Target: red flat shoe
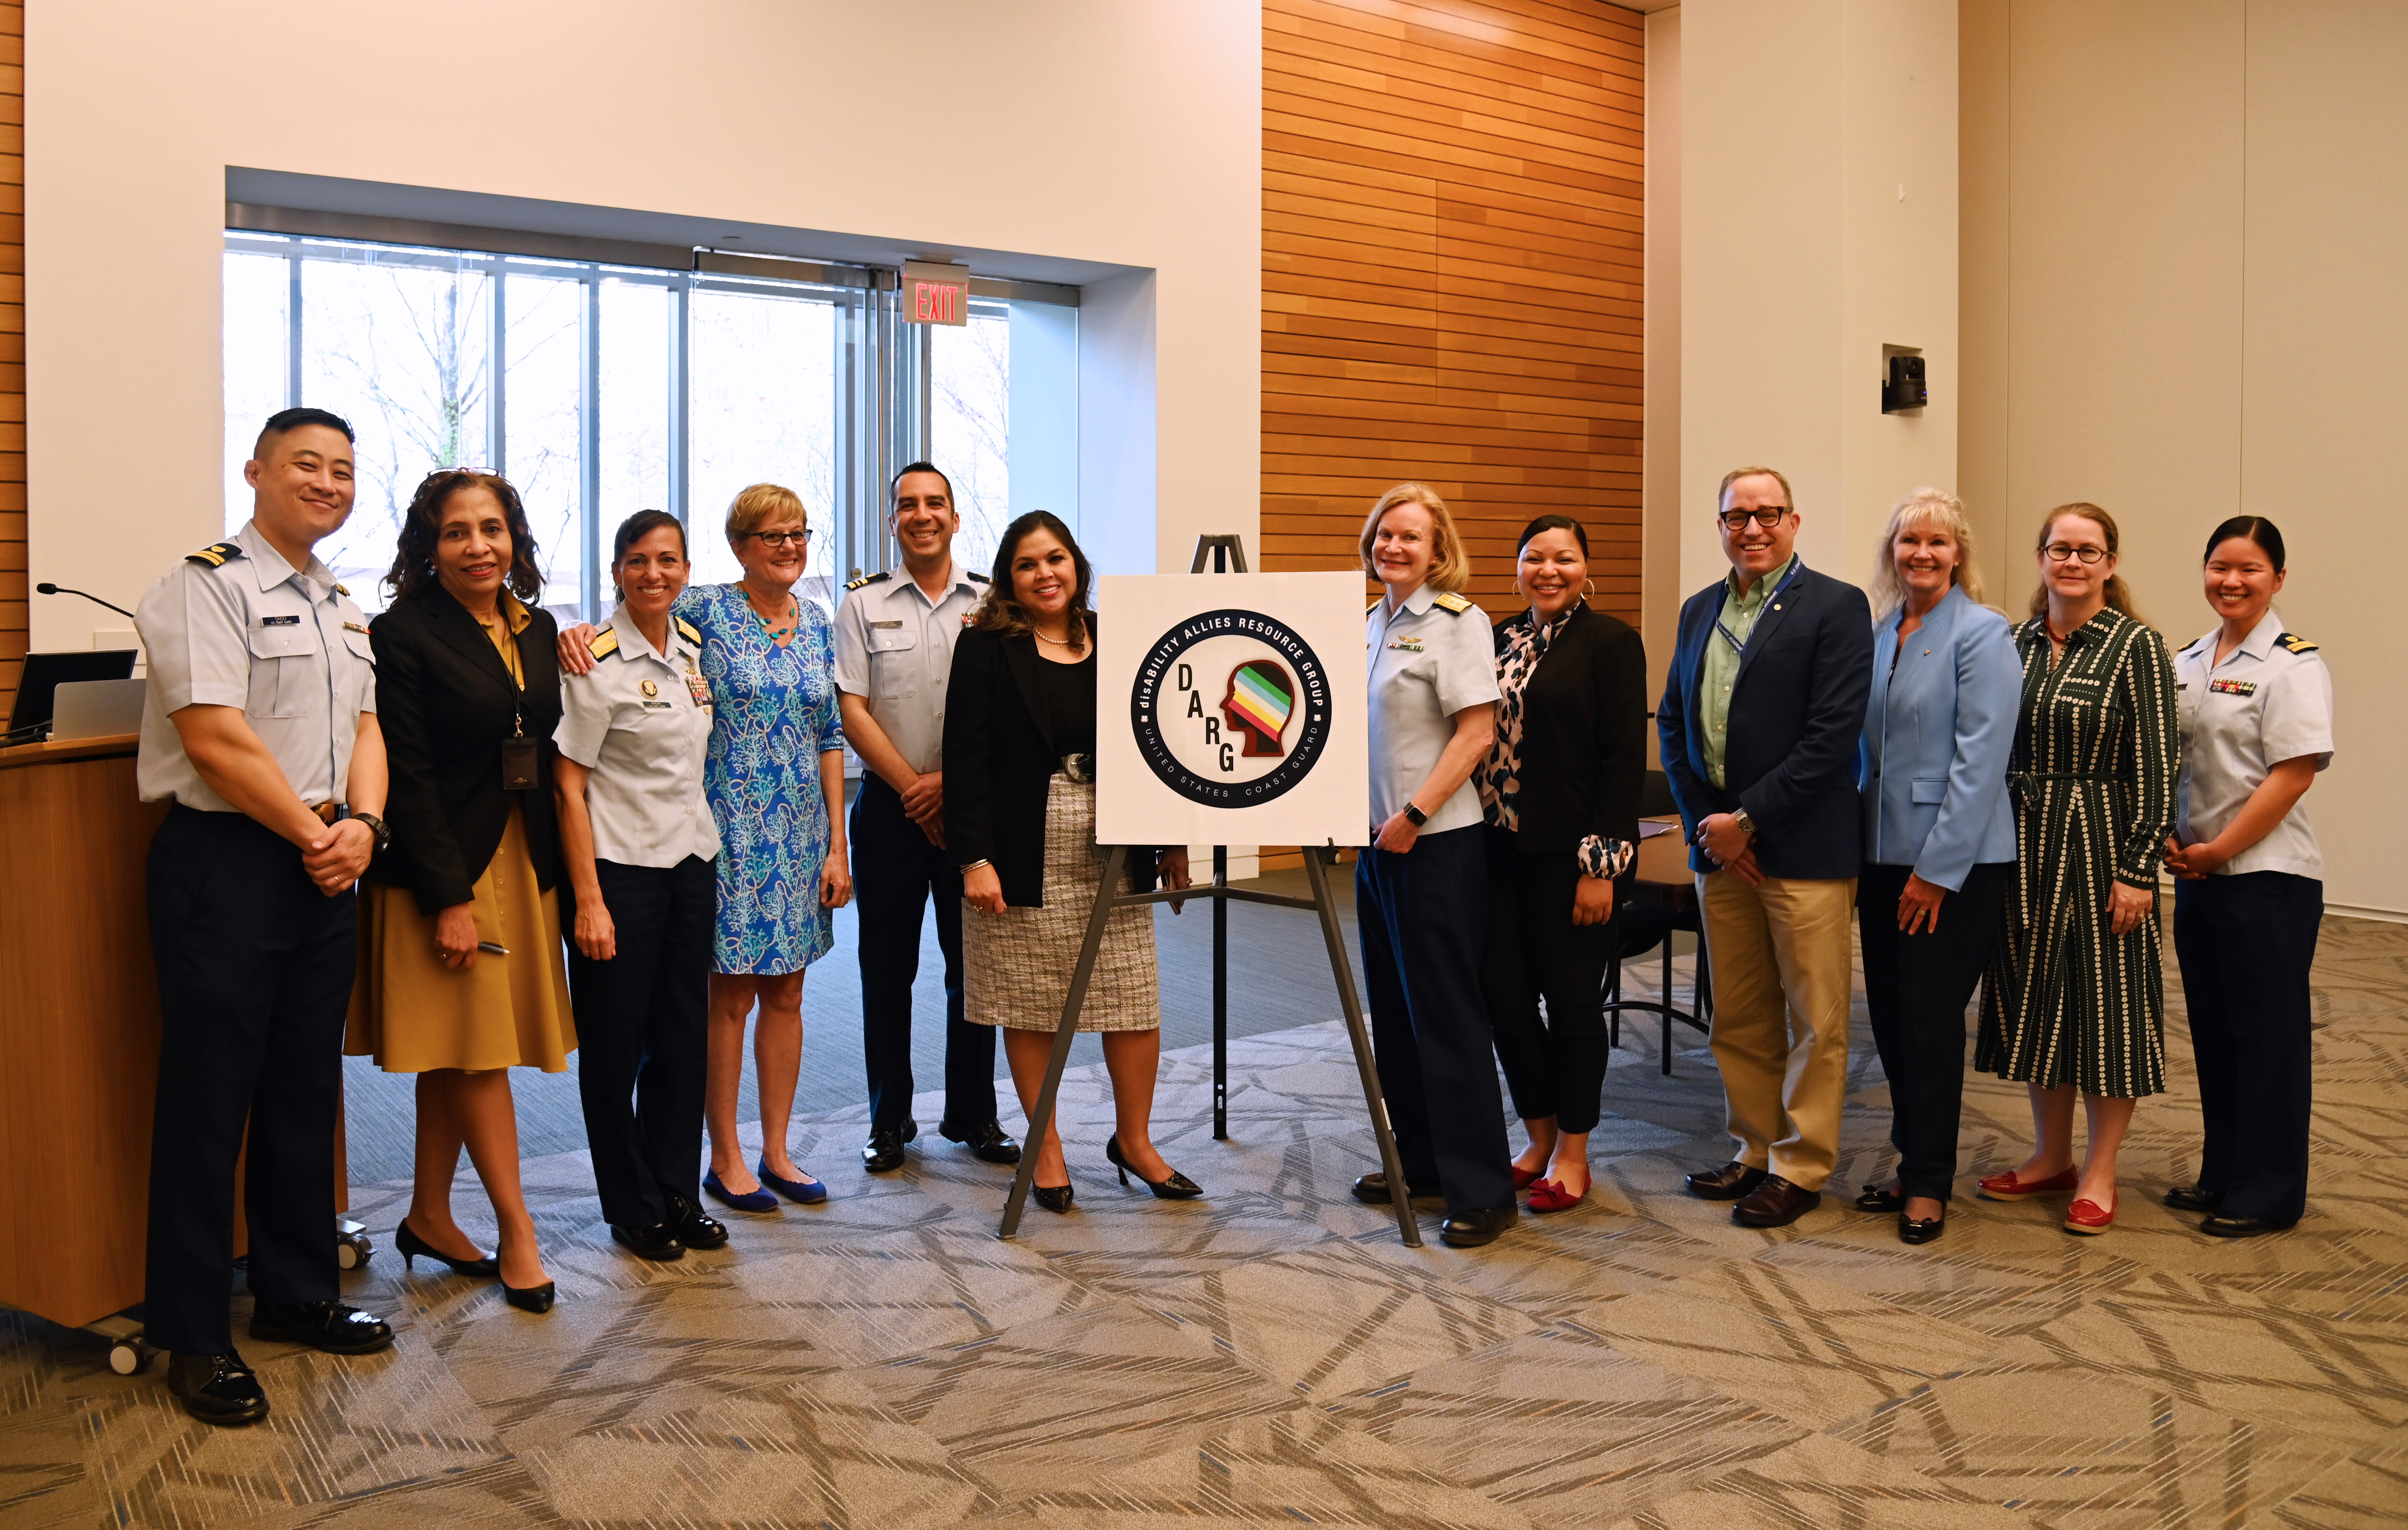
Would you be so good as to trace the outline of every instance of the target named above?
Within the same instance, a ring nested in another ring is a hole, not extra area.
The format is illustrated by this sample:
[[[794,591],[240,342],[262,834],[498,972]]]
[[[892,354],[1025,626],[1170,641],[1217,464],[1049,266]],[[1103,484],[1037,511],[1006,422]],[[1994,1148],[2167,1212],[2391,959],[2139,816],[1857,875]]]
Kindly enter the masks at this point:
[[[1515,1165],[1511,1170],[1513,1189],[1517,1192],[1527,1189],[1541,1181],[1543,1171],[1530,1170]]]
[[[2075,1234],[2100,1235],[2112,1228],[2115,1215],[2115,1207],[2101,1208],[2095,1203],[2086,1198],[2076,1200],[2069,1206],[2064,1222],[2065,1230]]]
[[[1539,1180],[1530,1187],[1527,1205],[1533,1213],[1543,1214],[1566,1211],[1583,1203],[1588,1191],[1584,1189],[1579,1195],[1570,1195],[1560,1182],[1554,1180]]]
[[[2057,1175],[2041,1180],[2020,1181],[2013,1170],[1981,1178],[1977,1192],[1986,1199],[2011,1203],[2039,1196],[2071,1192],[2079,1185],[2080,1176],[2077,1168],[2071,1167]]]

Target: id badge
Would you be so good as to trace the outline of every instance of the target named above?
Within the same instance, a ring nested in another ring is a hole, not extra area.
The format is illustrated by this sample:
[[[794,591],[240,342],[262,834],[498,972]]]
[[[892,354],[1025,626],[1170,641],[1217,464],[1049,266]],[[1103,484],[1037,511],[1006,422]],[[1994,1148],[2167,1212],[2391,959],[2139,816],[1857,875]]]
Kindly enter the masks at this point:
[[[503,786],[505,790],[529,790],[538,787],[538,741],[523,737],[516,737],[503,742],[501,753]]]

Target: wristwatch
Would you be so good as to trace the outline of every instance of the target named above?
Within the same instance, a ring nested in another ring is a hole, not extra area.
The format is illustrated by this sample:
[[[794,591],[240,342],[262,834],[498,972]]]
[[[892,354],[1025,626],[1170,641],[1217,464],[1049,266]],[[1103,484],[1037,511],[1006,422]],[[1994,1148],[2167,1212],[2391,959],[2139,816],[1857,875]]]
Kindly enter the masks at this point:
[[[1735,825],[1743,834],[1753,838],[1757,832],[1756,827],[1746,810],[1742,807],[1734,810],[1731,816]]]
[[[1404,806],[1403,811],[1409,821],[1417,828],[1425,826],[1428,820],[1428,815],[1424,812],[1415,804],[1409,801]]]
[[[374,837],[374,853],[380,854],[387,850],[392,839],[392,832],[388,824],[380,817],[373,814],[353,810],[349,816],[369,828]]]

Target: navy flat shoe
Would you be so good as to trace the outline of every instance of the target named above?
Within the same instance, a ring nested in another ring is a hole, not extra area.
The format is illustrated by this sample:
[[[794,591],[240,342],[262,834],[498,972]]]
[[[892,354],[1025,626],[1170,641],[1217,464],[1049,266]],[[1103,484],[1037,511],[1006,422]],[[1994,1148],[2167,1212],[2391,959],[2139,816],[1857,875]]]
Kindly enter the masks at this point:
[[[814,1205],[826,1201],[828,1192],[824,1183],[809,1176],[799,1180],[786,1179],[774,1175],[767,1169],[765,1158],[756,1164],[756,1175],[764,1186],[798,1204]]]
[[[714,1199],[732,1209],[752,1213],[769,1212],[777,1209],[779,1204],[777,1196],[765,1188],[738,1195],[728,1191],[714,1170],[706,1174],[702,1181],[702,1189]]]

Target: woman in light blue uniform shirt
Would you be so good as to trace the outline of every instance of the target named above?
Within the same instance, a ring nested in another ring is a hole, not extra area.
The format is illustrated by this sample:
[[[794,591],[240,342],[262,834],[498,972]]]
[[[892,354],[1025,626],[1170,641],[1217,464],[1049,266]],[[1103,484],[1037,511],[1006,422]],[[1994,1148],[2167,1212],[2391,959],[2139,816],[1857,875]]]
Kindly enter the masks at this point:
[[[1860,1211],[1898,1213],[1900,1241],[1919,1245],[1941,1235],[1955,1175],[1964,1077],[1965,1013],[1997,937],[2004,889],[2017,844],[2005,779],[2017,723],[2022,673],[2006,618],[1981,604],[1967,518],[1957,498],[1928,486],[1912,491],[1896,505],[1878,550],[1870,585],[1875,613],[1875,668],[1860,750],[1865,861],[1858,882],[1858,916],[1870,1018],[1891,1093],[1898,1175],[1887,1183],[1868,1185],[1856,1204]]]

